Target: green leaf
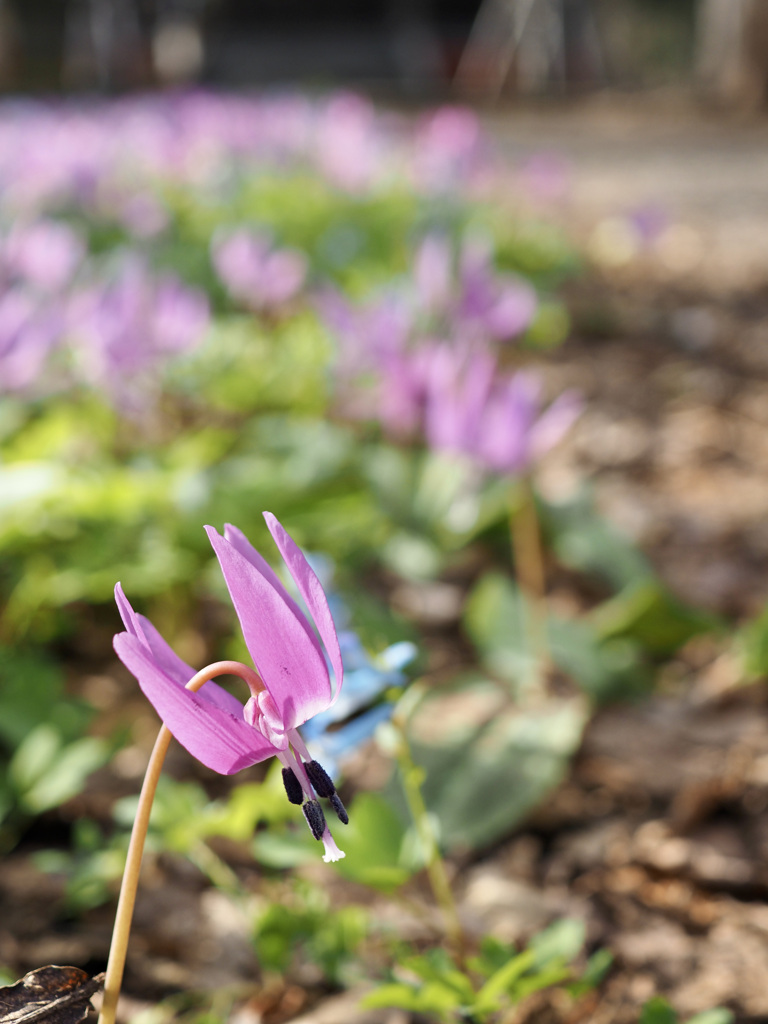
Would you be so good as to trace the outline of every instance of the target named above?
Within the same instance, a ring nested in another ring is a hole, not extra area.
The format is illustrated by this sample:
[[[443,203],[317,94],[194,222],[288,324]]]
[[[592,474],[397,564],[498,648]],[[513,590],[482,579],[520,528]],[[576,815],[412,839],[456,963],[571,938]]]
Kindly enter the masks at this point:
[[[513,1002],[519,1002],[526,998],[533,993],[549,987],[553,987],[564,982],[572,976],[571,968],[565,964],[554,963],[538,972],[523,977],[514,985],[510,994]]]
[[[597,987],[606,975],[613,963],[613,955],[607,949],[599,949],[589,959],[585,969],[580,978],[567,986],[569,993],[575,998],[579,998],[587,992]]]
[[[480,1015],[493,1012],[500,1007],[502,997],[510,992],[512,988],[522,975],[533,967],[535,962],[535,953],[529,949],[518,954],[493,974],[482,987],[472,1008],[473,1012]]]
[[[601,641],[593,625],[588,621],[557,618],[552,616],[547,624],[552,659],[564,673],[574,680],[588,696],[599,703],[615,699],[626,699],[645,693],[653,683],[649,667],[644,663],[639,645],[631,640],[622,638]]]
[[[56,729],[50,724],[44,723],[35,728],[19,746],[10,762],[9,771],[9,778],[15,790],[20,794],[26,794],[45,774],[53,771],[56,759],[62,747],[62,738]]]
[[[318,860],[318,847],[309,832],[303,828],[277,831],[272,827],[256,834],[251,845],[254,856],[258,862],[268,867],[285,870]]]
[[[0,737],[11,747],[17,747],[36,725],[55,716],[63,690],[63,678],[61,670],[47,658],[35,652],[23,652],[0,646],[0,675],[2,682],[0,693]]]
[[[517,952],[513,946],[491,936],[484,936],[480,943],[480,955],[468,958],[467,963],[468,969],[487,978],[496,972],[515,956]]]
[[[567,337],[571,327],[568,311],[562,303],[553,301],[541,301],[533,321],[526,331],[523,341],[524,347],[547,350],[559,346]]]
[[[657,996],[648,1001],[643,1007],[640,1018],[639,1024],[678,1024],[678,1015],[670,1005],[664,998]]]
[[[735,1019],[734,1013],[726,1008],[716,1008],[699,1013],[688,1019],[687,1024],[732,1024]]]
[[[349,810],[349,824],[336,830],[337,842],[346,854],[346,858],[335,863],[336,870],[346,878],[389,893],[406,882],[413,872],[402,862],[401,853],[406,830],[401,820],[388,802],[379,794],[364,792],[356,797]]]
[[[528,947],[534,953],[534,969],[541,970],[549,966],[554,961],[568,963],[578,955],[582,948],[585,940],[586,928],[585,923],[580,919],[565,918],[554,923],[533,937]]]
[[[221,835],[236,841],[247,841],[253,836],[259,823],[273,825],[295,820],[295,810],[286,799],[282,781],[280,764],[276,760],[262,783],[240,783],[232,792],[226,802],[208,806],[202,834],[209,835]]]
[[[91,737],[85,737],[66,746],[57,753],[53,765],[42,774],[22,795],[21,802],[24,808],[33,813],[39,813],[52,808],[70,799],[81,791],[88,776],[104,764],[108,756],[109,748],[104,741]]]
[[[159,839],[163,847],[187,855],[206,833],[206,816],[210,802],[208,796],[199,784],[192,782],[182,782],[166,775],[161,775],[158,784],[150,816],[149,828],[150,834]],[[138,794],[117,800],[113,810],[114,820],[126,827],[132,826],[138,805]]]
[[[567,567],[598,576],[617,589],[652,575],[650,565],[637,549],[595,512],[592,500],[587,492],[571,502],[560,504],[540,503],[540,512],[546,533],[551,536],[553,547],[558,558]]]
[[[361,1007],[366,1009],[399,1008],[411,1012],[419,1012],[420,1006],[419,991],[414,987],[405,983],[391,982],[379,986],[364,996],[360,1002]]]
[[[431,982],[448,987],[456,994],[457,998],[463,1002],[471,1002],[475,996],[474,988],[470,980],[456,965],[445,949],[431,949],[425,954],[404,959],[401,964],[404,969],[411,972],[424,981]]]
[[[553,699],[541,708],[522,710],[508,703],[499,687],[486,681],[473,680],[448,692],[425,697],[408,726],[413,760],[426,772],[422,789],[426,805],[439,821],[441,840],[447,847],[482,847],[510,831],[564,776],[570,758],[579,745],[587,714],[583,700]],[[453,722],[453,727],[434,727],[442,722]]]
[[[695,635],[722,629],[722,625],[716,617],[685,605],[676,599],[656,579],[643,579],[630,584],[614,597],[597,608],[591,617],[601,639],[628,637],[638,642],[647,650],[657,656],[669,656]]]
[[[489,573],[482,577],[470,595],[465,608],[464,625],[477,647],[488,670],[510,681],[523,691],[536,678],[543,651],[548,650],[555,664],[593,699],[603,701],[612,698],[622,698],[646,691],[651,683],[650,672],[642,660],[642,653],[638,644],[628,638],[602,639],[591,622],[549,615],[543,629],[537,620],[537,612],[512,580],[500,573]]]
[[[435,1014],[442,1020],[452,1020],[456,1011],[460,1005],[455,992],[443,985],[433,982],[426,983],[418,988],[404,983],[391,982],[380,986],[361,999],[361,1006],[370,1009],[393,1007],[400,1008],[410,1012],[427,1015]]]
[[[535,614],[516,585],[502,573],[491,572],[484,575],[472,590],[466,603],[463,623],[470,637],[481,653],[484,662],[490,670],[521,686],[535,674],[541,653],[534,644],[535,631],[532,625]]]
[[[741,629],[737,635],[737,646],[741,649],[745,676],[752,680],[763,677],[768,675],[768,604],[759,615]]]

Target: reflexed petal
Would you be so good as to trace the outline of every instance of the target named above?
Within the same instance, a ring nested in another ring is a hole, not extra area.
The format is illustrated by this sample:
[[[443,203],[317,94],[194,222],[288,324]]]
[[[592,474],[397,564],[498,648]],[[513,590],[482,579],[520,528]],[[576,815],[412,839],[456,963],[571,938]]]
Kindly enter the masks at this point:
[[[222,774],[231,774],[275,754],[276,750],[262,735],[243,720],[214,705],[200,694],[184,689],[158,667],[151,655],[138,638],[128,633],[120,633],[114,639],[115,651],[122,662],[137,679],[143,692],[178,742],[207,767]]]
[[[286,602],[283,592],[231,543],[210,526],[205,528],[218,558],[250,652],[259,673],[274,700],[287,732],[331,704],[331,688],[327,667],[316,640],[312,642],[303,616],[297,613],[296,602]]]
[[[159,669],[183,688],[195,674],[195,670],[180,658],[146,617],[135,612],[125,596],[120,583],[115,586],[115,597],[122,618],[127,630],[141,642]],[[197,691],[200,696],[237,717],[242,717],[243,702],[211,680]]]
[[[251,544],[242,532],[230,524],[225,524],[224,537],[267,579],[294,611],[297,617],[304,627],[309,638],[322,656],[322,649],[315,633],[306,618],[305,614],[298,604],[285,588],[282,582],[269,564],[263,557]]]
[[[138,617],[125,596],[120,582],[118,582],[114,588],[115,599],[123,622],[127,631],[143,640],[144,639],[140,625],[137,621]]]
[[[296,585],[304,600],[311,614],[327,652],[336,678],[336,689],[333,700],[337,698],[341,689],[343,678],[343,664],[335,627],[326,596],[316,575],[309,565],[304,555],[272,513],[264,512],[264,518]]]

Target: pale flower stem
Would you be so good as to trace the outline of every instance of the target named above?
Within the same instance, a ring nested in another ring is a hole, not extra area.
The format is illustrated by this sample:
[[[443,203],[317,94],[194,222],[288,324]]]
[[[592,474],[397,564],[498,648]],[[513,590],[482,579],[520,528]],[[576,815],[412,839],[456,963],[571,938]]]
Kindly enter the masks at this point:
[[[534,679],[538,685],[549,661],[549,653],[547,635],[547,621],[546,576],[540,529],[533,490],[529,479],[521,478],[510,492],[510,535],[517,579],[527,603],[530,619],[529,626],[532,648],[538,663]]]
[[[162,725],[154,745],[147,768],[132,829],[121,886],[105,978],[103,1000],[98,1024],[114,1024],[122,981],[145,841],[153,802],[161,771],[172,735],[166,726]],[[209,665],[196,674],[186,685],[187,690],[197,691],[207,682],[220,675],[234,675],[244,679],[253,693],[263,688],[263,683],[253,669],[234,661],[221,661]]]
[[[398,733],[397,754],[407,804],[421,841],[425,856],[427,876],[436,902],[442,911],[447,938],[459,962],[463,962],[465,951],[465,939],[450,881],[434,830],[421,790],[422,771],[413,760],[410,747],[403,723],[393,718],[393,724]]]

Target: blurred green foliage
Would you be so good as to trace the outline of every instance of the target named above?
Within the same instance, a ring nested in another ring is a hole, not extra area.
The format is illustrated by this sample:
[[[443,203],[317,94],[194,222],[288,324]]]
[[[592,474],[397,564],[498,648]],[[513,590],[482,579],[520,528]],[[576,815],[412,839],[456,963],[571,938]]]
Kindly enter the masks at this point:
[[[598,984],[610,967],[612,959],[604,950],[593,954],[582,971],[578,972],[571,966],[584,945],[585,930],[582,922],[566,918],[537,934],[522,952],[491,937],[483,939],[478,955],[470,957],[463,966],[442,947],[421,954],[396,956],[395,980],[380,985],[362,1000],[365,1007],[396,1007],[444,1022],[471,1020],[480,1024],[501,1019],[499,1015],[539,989],[559,986],[579,996]]]
[[[355,956],[369,929],[368,915],[361,906],[351,905],[333,908],[327,891],[316,886],[298,883],[293,886],[290,897],[267,905],[256,917],[254,928],[254,947],[260,963],[265,970],[285,974],[295,970],[297,958],[303,958],[319,967],[325,980],[331,985],[342,986],[352,983],[360,977],[359,963],[355,966]]]
[[[680,1018],[678,1014],[663,997],[654,997],[645,1004],[638,1024],[679,1024]],[[725,1008],[716,1008],[693,1015],[695,1016],[686,1019],[685,1024],[732,1024],[735,1018],[733,1013]]]

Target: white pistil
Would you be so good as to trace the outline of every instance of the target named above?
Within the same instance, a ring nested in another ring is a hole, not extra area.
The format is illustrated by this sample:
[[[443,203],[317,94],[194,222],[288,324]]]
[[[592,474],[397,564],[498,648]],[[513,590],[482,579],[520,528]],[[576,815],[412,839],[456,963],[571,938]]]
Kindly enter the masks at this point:
[[[327,863],[339,861],[345,857],[345,853],[338,848],[327,826],[321,838],[325,849],[325,853],[322,860]]]

